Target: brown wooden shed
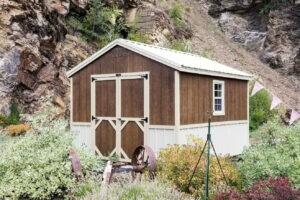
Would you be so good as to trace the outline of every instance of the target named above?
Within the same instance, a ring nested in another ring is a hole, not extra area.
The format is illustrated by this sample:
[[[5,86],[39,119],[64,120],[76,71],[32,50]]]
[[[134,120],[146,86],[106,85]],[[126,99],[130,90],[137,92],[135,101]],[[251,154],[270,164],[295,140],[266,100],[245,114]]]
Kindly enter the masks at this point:
[[[251,75],[199,56],[187,53],[122,39],[117,39],[72,69],[67,74],[71,81],[71,126],[73,130],[77,130],[76,145],[84,144],[89,148],[104,156],[115,154],[120,156],[121,160],[126,160],[130,159],[134,149],[140,145],[147,145],[153,148],[156,152],[170,144],[182,144],[187,143],[186,136],[190,134],[200,137],[204,137],[207,130],[208,111],[213,111],[212,122],[212,138],[219,153],[239,154],[248,143],[248,80],[251,79]]]

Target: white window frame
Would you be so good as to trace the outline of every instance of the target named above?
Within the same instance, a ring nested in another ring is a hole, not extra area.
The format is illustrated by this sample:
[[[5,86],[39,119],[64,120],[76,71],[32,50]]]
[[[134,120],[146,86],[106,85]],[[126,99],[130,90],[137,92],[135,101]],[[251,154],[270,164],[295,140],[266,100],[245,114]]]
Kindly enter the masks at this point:
[[[213,104],[212,102],[213,108],[213,116],[220,116],[225,115],[225,94],[224,96],[225,92],[225,82],[220,80],[213,80],[213,86],[212,84],[213,90],[212,88],[213,98],[212,97]],[[222,86],[221,96],[222,102],[221,107],[222,105],[222,110],[220,111],[215,111],[215,84],[221,84]]]

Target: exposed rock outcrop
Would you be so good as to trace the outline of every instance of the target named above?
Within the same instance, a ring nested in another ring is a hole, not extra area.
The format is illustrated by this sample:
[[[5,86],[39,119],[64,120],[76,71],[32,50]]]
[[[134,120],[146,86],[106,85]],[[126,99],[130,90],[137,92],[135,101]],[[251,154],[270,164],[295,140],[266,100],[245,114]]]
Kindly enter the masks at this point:
[[[286,75],[299,75],[300,29],[300,1],[270,1],[267,5],[265,1],[257,0],[247,0],[243,1],[229,0],[208,0],[208,13],[217,19],[219,25],[225,34],[234,41],[240,43],[248,50],[258,55],[261,60],[269,64],[273,68]]]
[[[65,72],[72,66],[78,63],[90,55],[95,50],[79,40],[75,37],[67,35],[67,30],[63,21],[64,17],[70,10],[70,6],[84,8],[83,1],[55,0],[45,0],[41,1],[29,0],[4,0],[0,2],[0,96],[1,98],[0,111],[6,112],[8,105],[12,101],[18,102],[23,108],[25,112],[33,112],[38,109],[40,104],[39,100],[41,96],[49,93],[59,95],[66,103],[68,97],[66,97],[68,82]]]
[[[7,113],[7,109],[12,101],[19,103],[22,107],[24,112],[33,112],[38,109],[41,104],[40,98],[44,95],[49,94],[55,96],[66,104],[68,103],[68,91],[69,81],[66,75],[66,71],[73,67],[92,54],[96,49],[93,45],[89,45],[82,41],[77,37],[69,34],[66,24],[66,17],[71,15],[81,18],[85,16],[89,7],[89,0],[2,0],[0,3],[0,95],[1,101],[0,108],[0,112]],[[114,1],[108,0],[104,2],[108,5],[118,6],[129,27],[134,25],[136,29],[149,35],[152,43],[161,43],[181,37],[185,37],[185,33],[176,31],[172,25],[169,17],[164,10],[158,7],[155,0],[142,1],[138,0],[122,0]]]

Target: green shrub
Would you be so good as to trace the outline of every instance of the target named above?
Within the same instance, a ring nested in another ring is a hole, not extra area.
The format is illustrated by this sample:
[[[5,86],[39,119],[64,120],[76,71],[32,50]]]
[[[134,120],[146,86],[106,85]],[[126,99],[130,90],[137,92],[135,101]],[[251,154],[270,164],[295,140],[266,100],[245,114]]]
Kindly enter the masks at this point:
[[[10,115],[6,116],[4,115],[0,115],[0,126],[5,127],[9,126],[10,125],[16,125],[21,123],[20,120],[20,110],[17,106],[17,104],[13,103],[12,105],[11,103],[10,110],[11,111]]]
[[[47,109],[41,113],[28,117],[29,123],[31,127],[30,131],[24,136],[20,136],[16,139],[5,142],[0,150],[0,197],[15,199],[29,199],[48,199],[56,197],[61,197],[68,193],[75,185],[75,179],[71,169],[71,162],[69,157],[69,153],[72,148],[73,135],[66,130],[67,121],[55,118],[55,111]],[[98,167],[104,165],[103,161],[98,157],[92,154],[88,154],[83,150],[77,150],[80,158],[83,169],[85,173],[92,168]]]
[[[86,197],[87,200],[93,199],[110,200],[192,200],[191,198],[177,191],[169,185],[158,180],[150,181],[145,180],[137,181],[132,182],[131,180],[124,180],[116,183],[113,183],[106,188],[102,188],[101,192],[97,194],[92,194]]]
[[[266,90],[263,89],[255,94],[254,96],[250,97],[250,129],[251,131],[255,130],[264,123],[265,123],[270,120],[274,119],[274,118],[276,114],[276,110],[270,110],[271,102],[271,98]]]
[[[182,9],[180,5],[178,4],[174,4],[171,9],[170,12],[170,17],[173,19],[182,19]]]
[[[170,12],[170,17],[172,21],[172,22],[176,29],[180,31],[181,30],[185,28],[186,24],[183,20],[183,14],[182,7],[178,4],[174,4],[171,9]]]
[[[267,123],[261,127],[258,131],[260,132],[262,140],[261,142],[251,145],[241,156],[243,161],[238,164],[240,171],[245,177],[245,184],[249,185],[259,180],[265,180],[271,176],[276,177],[280,176],[285,177],[289,177],[294,186],[298,188],[300,187],[300,153],[300,139],[299,135],[300,131],[300,123],[297,123],[293,126],[285,126],[278,123],[279,120],[274,120]]]
[[[172,42],[169,46],[169,48],[179,51],[181,51],[191,53],[193,51],[193,47],[191,43],[187,40],[176,40]]]
[[[203,146],[203,142],[198,139],[192,138],[195,145],[186,145],[182,146],[178,145],[173,145],[167,148],[162,150],[159,155],[158,162],[158,176],[168,181],[177,188],[181,191],[191,193],[196,196],[203,196],[203,193],[205,185],[205,175],[206,173],[205,168],[206,154],[203,155],[200,163],[197,169],[194,177],[190,184],[190,188],[187,188],[188,183],[193,171],[199,157],[200,152]],[[221,191],[227,187],[225,181],[223,177],[215,156],[211,156],[210,173],[210,196],[213,196]],[[228,158],[219,156],[220,162],[226,177],[230,185],[239,187],[240,183],[239,173]]]
[[[260,16],[261,15],[265,15],[269,14],[270,11],[275,9],[279,7],[278,6],[276,3],[268,2],[270,3],[263,4],[259,11]]]
[[[120,33],[123,28],[124,30],[124,20],[121,15],[121,11],[115,6],[109,7],[105,6],[100,0],[92,0],[91,6],[83,20],[74,18],[67,18],[67,24],[73,28],[81,33],[83,39],[89,42],[99,42],[101,47],[112,41],[120,37]]]

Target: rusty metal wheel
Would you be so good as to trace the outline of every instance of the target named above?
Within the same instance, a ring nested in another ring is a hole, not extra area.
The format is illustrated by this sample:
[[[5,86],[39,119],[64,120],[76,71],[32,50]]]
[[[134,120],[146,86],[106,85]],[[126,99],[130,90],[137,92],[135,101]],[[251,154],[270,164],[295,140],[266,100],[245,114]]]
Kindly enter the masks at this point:
[[[135,150],[132,157],[132,167],[133,165],[132,175],[134,180],[138,175],[143,173],[146,171],[149,173],[149,177],[152,181],[155,177],[156,173],[157,162],[156,164],[156,157],[152,149],[148,146],[140,146],[135,149]]]

